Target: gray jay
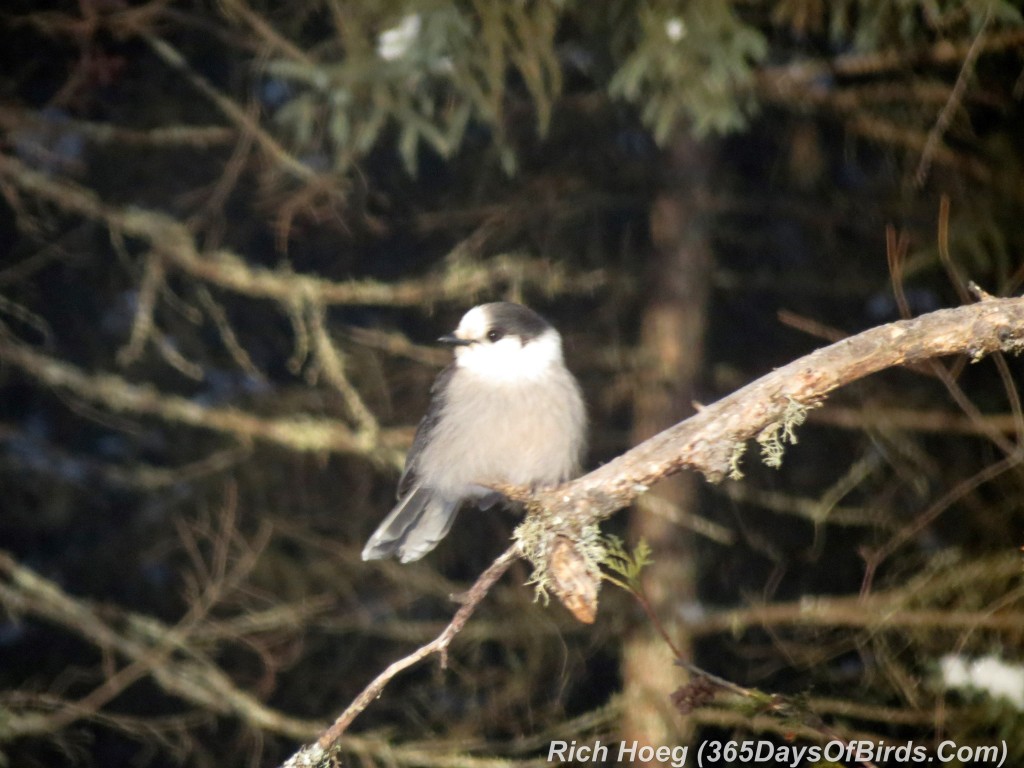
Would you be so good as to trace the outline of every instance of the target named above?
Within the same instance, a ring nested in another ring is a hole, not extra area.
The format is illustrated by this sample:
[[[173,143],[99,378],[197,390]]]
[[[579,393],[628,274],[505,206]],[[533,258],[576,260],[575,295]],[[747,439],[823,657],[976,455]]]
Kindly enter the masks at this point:
[[[499,484],[536,487],[559,484],[578,473],[586,435],[586,412],[577,382],[564,365],[560,335],[546,320],[525,306],[504,301],[476,306],[464,315],[455,332],[438,340],[454,348],[454,361],[439,374],[432,387],[429,407],[418,428],[398,486],[398,503],[368,541],[362,553],[363,561],[395,555],[404,563],[422,558],[447,534],[463,501],[472,501],[485,510],[502,498],[488,486]]]

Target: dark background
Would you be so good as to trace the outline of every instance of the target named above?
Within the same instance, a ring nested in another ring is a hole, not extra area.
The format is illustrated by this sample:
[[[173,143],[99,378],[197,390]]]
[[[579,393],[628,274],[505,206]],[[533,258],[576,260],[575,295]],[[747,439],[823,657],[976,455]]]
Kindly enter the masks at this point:
[[[83,2],[6,4],[0,16],[0,543],[0,751],[12,765],[275,765],[341,710],[380,669],[437,634],[456,606],[452,601],[507,545],[512,514],[465,515],[441,547],[419,564],[361,563],[359,549],[390,506],[403,454],[446,354],[428,346],[476,302],[503,298],[527,302],[558,326],[590,407],[592,468],[637,442],[636,416],[671,391],[678,416],[843,335],[962,302],[967,279],[996,295],[1016,295],[1024,278],[1023,27],[1012,3],[791,2],[573,3]],[[800,430],[780,469],[765,468],[750,445],[739,482],[694,485],[676,533],[687,558],[656,544],[648,583],[655,611],[700,667],[777,702],[719,694],[665,717],[657,738],[848,738],[980,742],[1021,731],[1021,710],[1011,700],[942,684],[939,659],[996,657],[1020,674],[1022,512],[1017,358],[889,371],[839,391]],[[652,622],[632,596],[606,584],[596,624],[583,627],[558,605],[535,602],[527,565],[517,564],[455,642],[447,671],[430,661],[401,676],[357,721],[344,760],[409,765],[474,765],[488,757],[524,764],[543,756],[550,739],[616,739],[638,695],[664,708],[667,692],[638,691],[623,657]],[[650,381],[662,353],[643,329],[655,302],[685,302],[700,347],[671,350],[698,363],[693,377]],[[179,224],[212,276],[183,264],[176,234],[154,227],[133,230],[123,217],[140,210]],[[311,303],[299,278],[373,287],[374,297]],[[679,275],[666,254],[706,253],[698,285],[667,292]],[[644,512],[622,512],[604,527],[636,545]],[[223,277],[235,266],[287,286],[279,296]],[[718,610],[777,605],[774,619],[741,613],[729,631],[710,622]],[[323,424],[370,435],[356,447],[318,443]],[[391,56],[381,37],[403,25],[417,27],[402,55]],[[665,236],[654,213],[668,199],[688,223]],[[318,311],[343,374],[340,383],[314,336]],[[240,420],[183,419],[178,399]],[[821,596],[825,619],[796,619],[805,596]],[[309,420],[279,440],[264,425],[296,416]],[[685,577],[685,594],[657,587]]]

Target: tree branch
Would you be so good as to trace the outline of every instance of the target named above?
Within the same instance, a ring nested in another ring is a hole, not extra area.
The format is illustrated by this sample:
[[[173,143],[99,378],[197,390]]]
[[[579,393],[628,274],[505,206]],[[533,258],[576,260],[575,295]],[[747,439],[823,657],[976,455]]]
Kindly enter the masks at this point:
[[[991,17],[991,9],[989,9],[982,24],[965,55],[959,74],[947,101],[937,117],[935,123],[930,131],[915,174],[915,182],[919,188],[924,184],[936,152],[940,146],[957,110],[961,108],[969,79],[973,75],[978,57],[982,53],[987,35],[986,31]]]
[[[448,625],[435,639],[408,655],[392,663],[371,682],[318,738],[316,742],[301,749],[283,764],[283,768],[311,768],[328,764],[329,756],[351,723],[373,700],[377,698],[392,679],[403,671],[434,654],[440,654],[442,667],[447,667],[447,650],[452,640],[461,630],[492,587],[518,557],[516,547],[512,546],[496,559],[481,575],[463,598],[462,604]]]
[[[251,727],[297,740],[310,738],[325,726],[320,722],[298,718],[267,706],[250,693],[236,686],[226,673],[205,654],[202,643],[209,641],[213,624],[185,620],[184,625],[170,626],[152,617],[94,604],[69,594],[0,549],[0,607],[16,616],[31,616],[67,628],[106,653],[112,653],[127,659],[129,664],[103,682],[91,695],[79,701],[51,701],[51,707],[40,708],[41,696],[34,696],[21,707],[13,707],[7,699],[4,719],[0,720],[0,743],[59,730],[66,722],[86,718],[121,718],[96,709],[100,695],[109,697],[132,681],[120,678],[145,673],[168,693],[205,711],[235,718]],[[372,760],[397,765],[430,766],[434,768],[501,768],[510,762],[455,754],[438,754],[432,750],[408,746],[395,747],[382,737],[338,735],[333,745],[337,749]],[[464,605],[455,616],[463,625],[493,582],[482,587],[483,576],[474,588],[483,590],[474,603]],[[277,606],[274,614],[289,613],[287,624],[294,626],[308,606]],[[156,720],[138,717],[137,728],[151,731]],[[455,619],[446,631],[448,643],[462,625],[455,627]],[[278,625],[281,615],[263,616]],[[487,572],[497,581],[496,564]],[[501,571],[515,560],[510,556]]]
[[[978,38],[975,36],[957,41],[941,40],[930,46],[845,54],[824,59],[801,60],[791,63],[762,68],[759,73],[759,84],[767,98],[788,103],[798,94],[814,94],[825,96],[834,77],[861,78],[902,71],[910,67],[927,64],[937,66],[961,64],[970,56]],[[1012,28],[986,35],[981,44],[982,52],[995,53],[1019,48],[1024,42],[1024,29]]]
[[[78,396],[117,412],[156,417],[168,422],[225,433],[243,441],[258,440],[301,452],[334,452],[358,454],[396,465],[400,465],[402,449],[407,443],[406,431],[399,429],[387,429],[371,434],[362,431],[357,434],[340,421],[314,415],[266,418],[232,407],[211,407],[183,397],[167,394],[150,385],[132,383],[119,376],[99,373],[93,374],[0,336],[0,360],[20,369],[45,385],[67,390]]]
[[[562,486],[522,496],[539,520],[531,523],[533,536],[524,543],[524,553],[531,559],[541,578],[549,572],[555,540],[572,540],[580,560],[588,561],[591,583],[579,587],[596,595],[599,575],[596,563],[591,562],[581,542],[587,541],[586,530],[633,501],[659,479],[692,468],[716,483],[735,470],[746,441],[754,437],[780,448],[793,426],[802,422],[807,409],[816,407],[829,392],[879,371],[952,354],[967,354],[973,361],[997,351],[1019,353],[1024,346],[1024,298],[991,299],[873,328],[814,352],[772,372],[639,445],[587,475]],[[566,605],[578,604],[581,595],[559,591],[555,578],[556,592]]]
[[[715,483],[734,470],[744,441],[770,431],[786,421],[786,433],[832,390],[883,369],[956,353],[967,353],[975,360],[995,351],[1019,352],[1024,344],[1024,298],[988,300],[874,328],[819,350],[769,374],[641,444],[593,472],[563,486],[531,494],[502,489],[529,503],[534,539],[525,534],[487,569],[470,591],[469,598],[442,633],[432,641],[386,668],[350,705],[316,743],[297,752],[285,765],[291,768],[325,765],[333,745],[355,719],[397,674],[435,653],[445,654],[453,636],[460,631],[483,596],[517,556],[526,555],[542,573],[554,572],[554,577],[544,580],[575,615],[592,622],[600,576],[585,530],[632,501],[657,480],[689,468],[698,470]],[[913,617],[919,625],[936,621],[936,616],[923,611]]]
[[[595,523],[631,502],[657,480],[685,469],[696,469],[716,483],[728,475],[736,446],[755,436],[770,425],[782,421],[788,409],[816,407],[829,392],[884,369],[953,354],[966,354],[976,360],[995,351],[1018,353],[1024,348],[1024,298],[992,299],[959,308],[940,310],[926,315],[873,328],[812,353],[770,373],[641,444],[585,476],[560,487],[539,492],[535,498],[537,505],[554,514],[569,514],[572,520]]]
[[[717,611],[689,623],[688,631],[700,637],[728,632],[735,637],[751,628],[782,627],[827,628],[848,627],[873,633],[892,632],[904,635],[915,630],[929,633],[963,631],[1018,635],[1024,625],[1024,612],[1019,599],[997,611],[987,604],[978,607],[970,603],[950,609],[950,602],[958,595],[982,595],[998,591],[993,585],[1016,583],[1020,570],[1020,558],[1014,551],[973,563],[960,560],[944,565],[945,579],[936,580],[934,570],[895,589],[868,595],[804,597],[792,602],[752,605]]]
[[[138,146],[155,149],[161,148],[176,149],[182,147],[202,149],[229,143],[237,139],[238,133],[235,129],[225,126],[213,126],[178,124],[145,130],[126,128],[110,123],[81,120],[62,113],[52,114],[29,109],[10,103],[4,103],[0,111],[0,127],[10,132],[19,131],[55,132],[79,134],[84,138],[97,144],[125,146]]]
[[[452,260],[444,271],[433,275],[391,283],[368,280],[335,281],[313,276],[252,266],[236,253],[224,249],[201,254],[190,229],[174,218],[158,211],[110,206],[90,190],[67,180],[57,180],[9,156],[0,154],[0,181],[57,206],[67,213],[79,215],[103,224],[113,232],[144,240],[151,245],[153,255],[192,277],[247,297],[272,300],[284,306],[311,304],[323,307],[338,305],[420,306],[442,301],[462,301],[510,282],[529,282],[550,295],[590,292],[607,281],[602,269],[583,274],[571,274],[561,266],[534,259],[526,259],[509,256],[492,258],[485,263]]]
[[[0,551],[0,604],[13,613],[32,615],[65,627],[107,652],[114,652],[138,666],[168,693],[219,714],[232,714],[257,727],[296,738],[303,738],[317,727],[316,723],[295,718],[267,707],[250,694],[236,687],[225,672],[188,645],[188,628],[167,626],[151,617],[124,612],[121,627],[112,626],[93,606],[66,593],[55,584],[20,564],[6,552]],[[0,740],[36,732],[49,727],[45,719],[30,717],[18,722],[18,732],[8,728],[0,734]]]

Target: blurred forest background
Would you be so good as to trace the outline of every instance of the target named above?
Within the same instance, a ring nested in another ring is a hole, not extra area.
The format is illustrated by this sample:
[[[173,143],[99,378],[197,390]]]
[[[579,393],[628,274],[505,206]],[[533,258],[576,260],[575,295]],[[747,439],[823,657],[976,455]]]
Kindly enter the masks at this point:
[[[361,563],[360,546],[390,507],[402,459],[446,352],[430,345],[476,302],[521,299],[558,326],[591,411],[590,468],[766,372],[851,332],[966,301],[968,279],[997,295],[1019,294],[1024,278],[1024,33],[1019,4],[994,0],[656,0],[650,3],[456,0],[7,1],[0,15],[0,754],[9,766],[273,766],[311,739],[386,665],[435,636],[455,611],[453,600],[508,544],[512,514],[466,514],[436,552],[417,564]],[[746,690],[691,686],[636,598],[607,584],[595,625],[578,624],[560,605],[535,602],[527,564],[517,563],[454,642],[446,672],[430,661],[399,677],[342,740],[345,764],[467,767],[542,763],[550,740],[634,739],[673,746],[722,735],[812,744],[833,737],[985,744],[1004,736],[1024,761],[1024,595],[1019,548],[1024,542],[1024,423],[1018,393],[1022,361],[999,357],[892,370],[843,389],[812,415],[776,470],[748,450],[741,479],[713,486],[693,477],[673,477],[604,526],[633,547],[642,538],[653,548],[644,595],[683,657]]]

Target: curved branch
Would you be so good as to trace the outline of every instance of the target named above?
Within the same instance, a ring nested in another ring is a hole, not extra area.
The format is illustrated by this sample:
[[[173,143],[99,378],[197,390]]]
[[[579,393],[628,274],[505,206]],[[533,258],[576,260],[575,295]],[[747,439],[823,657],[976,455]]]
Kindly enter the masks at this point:
[[[153,255],[190,276],[251,298],[269,299],[285,306],[308,303],[320,306],[345,305],[412,306],[455,300],[462,301],[509,282],[529,282],[550,295],[590,292],[607,280],[602,270],[572,275],[560,265],[510,256],[492,258],[485,263],[469,263],[455,259],[440,273],[393,283],[359,279],[341,282],[287,271],[254,267],[236,253],[224,249],[201,254],[190,229],[173,217],[157,211],[108,205],[91,190],[69,181],[54,179],[9,156],[0,154],[0,180],[71,213],[102,223],[112,231],[150,243]]]
[[[532,524],[531,531],[543,530],[539,541],[531,541],[525,549],[541,575],[548,573],[557,540],[572,540],[580,560],[590,563],[590,584],[577,584],[578,593],[559,590],[555,572],[555,592],[570,609],[590,593],[595,601],[582,615],[594,615],[599,577],[596,566],[579,545],[583,531],[629,504],[658,480],[686,469],[698,470],[714,483],[734,471],[745,442],[801,423],[807,409],[815,407],[833,390],[884,369],[953,354],[967,354],[973,361],[997,351],[1019,353],[1024,347],[1024,298],[991,299],[873,328],[816,351],[770,373],[641,444],[590,473],[568,484],[519,497],[541,516],[540,525]]]
[[[540,529],[543,542],[520,543],[506,551],[482,575],[451,622],[438,637],[385,669],[353,702],[315,744],[301,749],[285,765],[293,768],[326,764],[331,748],[359,713],[402,671],[437,652],[444,657],[448,647],[490,587],[519,555],[540,552],[551,562],[533,564],[555,575],[548,582],[575,616],[593,621],[599,577],[591,556],[581,544],[581,531],[628,504],[657,480],[686,469],[697,469],[715,482],[735,468],[737,449],[747,440],[800,413],[818,404],[830,391],[881,370],[954,353],[968,353],[974,360],[996,351],[1020,351],[1024,346],[1024,299],[993,299],[875,328],[819,350],[769,374],[684,421],[664,431],[589,474],[563,486],[530,494],[501,489],[528,502],[533,512],[533,531]],[[936,617],[923,614],[914,619],[925,624]],[[589,573],[595,582],[584,584]]]
[[[436,638],[410,654],[392,663],[371,682],[318,738],[316,742],[301,749],[284,763],[284,768],[309,768],[328,764],[328,759],[349,726],[370,703],[379,696],[391,680],[400,673],[432,655],[440,654],[442,667],[447,666],[447,650],[454,637],[460,632],[488,592],[518,557],[517,547],[512,546],[499,556],[481,575],[462,599],[462,604],[450,622]]]
[[[656,481],[688,468],[698,470],[715,483],[728,475],[736,447],[784,418],[788,409],[815,407],[831,391],[889,367],[901,366],[952,354],[966,354],[976,360],[995,351],[1017,353],[1024,349],[1024,298],[987,300],[873,328],[812,353],[770,373],[637,446],[585,476],[560,487],[538,492],[535,503],[555,515],[569,514],[577,522],[597,522],[630,503]]]
[[[65,362],[37,352],[28,347],[0,337],[0,361],[18,368],[45,385],[67,390],[77,396],[118,412],[157,417],[165,421],[224,433],[243,441],[257,440],[301,452],[335,452],[359,454],[397,466],[401,465],[403,449],[408,442],[406,430],[386,429],[371,434],[364,432],[356,433],[345,424],[333,419],[314,415],[267,418],[233,407],[211,407],[186,398],[166,393],[150,385],[132,383],[121,377],[109,374],[91,374]]]
[[[204,711],[232,717],[255,728],[296,740],[310,739],[325,726],[322,722],[304,719],[274,709],[240,687],[201,650],[203,629],[200,623],[168,625],[151,616],[116,610],[109,605],[99,608],[87,600],[72,595],[15,560],[10,554],[0,549],[0,607],[17,616],[29,616],[67,628],[106,653],[126,659],[127,665],[108,677],[89,697],[78,701],[56,702],[44,711],[38,711],[38,706],[6,707],[0,726],[0,743],[57,730],[65,721],[104,717],[124,718],[95,709],[101,696],[114,696],[136,678],[127,676],[146,674],[169,694]],[[347,735],[335,741],[335,749],[395,765],[433,766],[437,768],[500,768],[509,762],[463,755],[447,756],[412,746],[395,746],[380,737]],[[294,625],[298,615],[295,608],[286,608],[289,624]],[[154,720],[148,717],[139,721],[139,726],[151,730]],[[280,616],[263,616],[276,624]],[[311,608],[305,603],[299,611]]]
[[[978,58],[982,52],[987,35],[986,30],[991,20],[991,7],[984,16],[981,27],[964,56],[960,71],[948,99],[939,113],[933,126],[928,135],[915,175],[915,182],[919,188],[923,186],[936,153],[943,142],[943,138],[952,122],[957,110],[962,108],[962,102],[970,79],[973,75]]]

